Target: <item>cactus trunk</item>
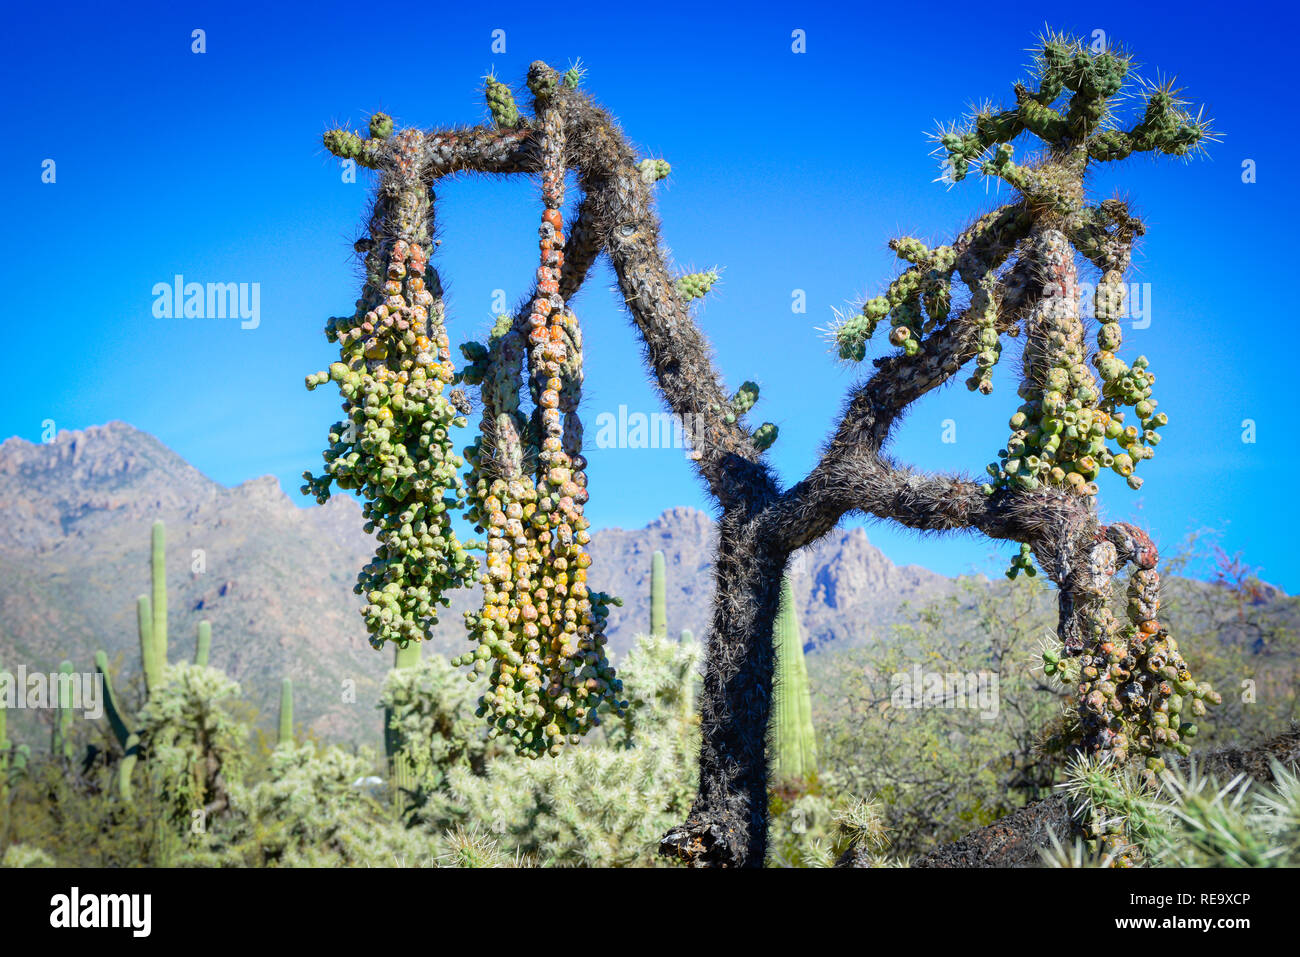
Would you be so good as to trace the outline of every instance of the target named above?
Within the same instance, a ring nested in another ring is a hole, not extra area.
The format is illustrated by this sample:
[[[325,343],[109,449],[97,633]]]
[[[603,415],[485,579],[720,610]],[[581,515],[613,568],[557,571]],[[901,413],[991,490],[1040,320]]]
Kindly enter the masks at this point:
[[[811,716],[811,698],[794,593],[790,580],[787,576],[783,581],[780,607],[773,631],[775,657],[774,702],[772,723],[773,765],[774,779],[783,784],[805,780],[816,772],[816,741]]]
[[[654,551],[652,559],[651,588],[651,613],[650,634],[663,637],[667,635],[666,606],[666,566],[664,553],[660,551]]]

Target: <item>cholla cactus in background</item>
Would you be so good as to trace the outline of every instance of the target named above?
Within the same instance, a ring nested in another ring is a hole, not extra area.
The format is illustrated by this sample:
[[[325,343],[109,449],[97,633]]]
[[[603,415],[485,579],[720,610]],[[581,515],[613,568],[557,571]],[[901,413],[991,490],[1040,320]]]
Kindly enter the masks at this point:
[[[469,819],[481,823],[491,837],[546,864],[561,866],[645,866],[655,862],[657,842],[664,829],[687,809],[695,786],[691,769],[698,739],[697,725],[686,715],[683,688],[697,661],[699,649],[664,637],[642,636],[622,666],[630,696],[627,720],[608,727],[609,745],[587,741],[546,762],[494,761],[482,775],[463,765],[453,767],[448,776],[449,800],[462,808]]]
[[[474,715],[478,693],[444,659],[436,657],[403,661],[389,673],[381,691],[380,705],[384,709],[389,766],[400,810],[412,819],[441,821],[458,819],[460,813],[443,799],[447,777],[453,768],[463,767],[478,775],[501,752]]]
[[[39,848],[23,844],[13,844],[6,849],[4,855],[0,859],[0,868],[10,869],[27,868],[54,868],[59,866],[58,862],[48,853]]]
[[[220,672],[186,663],[166,667],[164,683],[153,691],[138,718],[141,749],[148,756],[147,769],[175,821],[188,822],[197,809],[211,815],[227,810],[229,802],[228,786],[242,774],[245,757],[243,745],[249,731],[227,711],[227,702],[240,696],[240,686]]]
[[[336,867],[359,866],[436,866],[437,847],[433,840],[390,819],[380,805],[358,784],[371,772],[374,756],[366,751],[355,755],[335,746],[319,749],[311,743],[288,743],[272,752],[270,776],[252,785],[232,780],[229,790],[229,812],[203,845],[195,848],[193,863],[226,866]]]
[[[331,484],[361,492],[381,547],[360,582],[373,642],[421,640],[447,590],[471,582],[474,566],[452,533],[447,514],[463,503],[487,537],[483,608],[468,619],[477,650],[459,660],[490,680],[480,705],[492,728],[525,754],[557,753],[610,712],[622,711],[621,687],[602,654],[608,598],[587,591],[586,473],[578,414],[583,358],[578,321],[568,306],[599,254],[608,256],[662,399],[690,429],[691,461],[719,507],[713,617],[702,696],[699,792],[686,821],[663,837],[662,852],[701,866],[761,866],[766,854],[768,791],[766,740],[772,702],[773,627],[788,559],[856,512],[924,531],[970,530],[1029,546],[1034,566],[1060,587],[1059,635],[1066,653],[1081,660],[1080,724],[1086,752],[1145,756],[1156,772],[1161,748],[1183,744],[1184,732],[1168,728],[1172,691],[1189,681],[1153,612],[1154,576],[1138,574],[1127,627],[1106,617],[1111,581],[1123,563],[1151,573],[1156,550],[1126,525],[1102,526],[1095,511],[1096,476],[1107,467],[1138,485],[1132,470],[1153,451],[1166,418],[1156,410],[1148,361],[1119,359],[1122,280],[1144,226],[1120,200],[1089,198],[1084,183],[1093,167],[1141,151],[1187,156],[1214,137],[1168,85],[1141,87],[1142,116],[1125,128],[1116,109],[1131,58],[1052,33],[1039,46],[1033,83],[1016,85],[1014,107],[978,110],[969,123],[938,134],[950,183],[976,169],[1010,188],[1010,199],[937,247],[906,236],[890,244],[906,267],[887,289],[834,331],[840,356],[861,361],[877,324],[888,318],[893,353],[876,359],[871,377],[855,386],[819,461],[805,478],[785,488],[765,457],[777,428],[746,423],[756,388],[729,393],[690,309],[717,275],[674,276],[662,245],[652,192],[662,168],[637,156],[615,121],[567,76],[538,61],[528,70],[533,112],[525,117],[501,87],[488,83],[492,125],[394,133],[387,117],[372,120],[369,137],[337,129],[324,135],[329,150],[379,172],[379,188],[365,253],[368,279],[354,316],[331,321],[327,335],[341,344],[341,361],[308,383],[338,382],[348,417],[332,430],[325,474],[305,487],[323,501]],[[452,369],[436,277],[428,265],[434,183],[461,172],[541,177],[543,205],[537,285],[518,314],[498,320],[487,341],[461,347],[468,365]],[[921,475],[892,460],[886,445],[908,407],[970,365],[970,388],[989,393],[1005,335],[1023,340],[1020,397],[1009,440],[983,486],[956,475]],[[453,384],[478,386],[483,414],[466,484],[449,436],[469,407]],[[1085,344],[1076,252],[1100,272],[1094,306],[1101,322],[1096,351]],[[572,171],[583,196],[570,212],[563,210],[565,176]],[[1037,156],[1017,156],[1013,143],[1025,133],[1042,142]],[[1109,698],[1101,670],[1114,666],[1129,675]],[[1171,685],[1152,700],[1138,666]]]

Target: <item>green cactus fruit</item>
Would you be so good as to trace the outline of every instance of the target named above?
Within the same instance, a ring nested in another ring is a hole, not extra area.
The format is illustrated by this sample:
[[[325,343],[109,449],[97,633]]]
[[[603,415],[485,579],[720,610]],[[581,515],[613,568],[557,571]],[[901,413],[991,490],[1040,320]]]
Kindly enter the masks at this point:
[[[521,119],[511,90],[506,84],[499,82],[495,77],[489,76],[485,78],[485,95],[489,109],[494,121],[499,127],[512,128],[518,125]]]
[[[748,412],[758,400],[760,392],[759,386],[751,381],[745,381],[732,397],[730,401],[732,408],[737,415],[742,415]]]
[[[686,303],[705,296],[719,280],[719,274],[713,270],[680,276],[675,282],[675,288],[678,294]]]
[[[662,159],[644,159],[637,165],[642,181],[649,185],[655,183],[668,177],[671,172],[671,165]]]
[[[393,121],[390,116],[382,112],[377,112],[370,117],[369,126],[370,136],[375,139],[386,139],[393,133]]]
[[[341,129],[325,131],[322,138],[323,144],[330,153],[342,159],[356,159],[360,157],[364,148],[364,142],[356,133]]]
[[[761,452],[766,451],[778,439],[779,429],[775,424],[769,422],[765,422],[754,431],[753,438],[754,444],[756,449]]]

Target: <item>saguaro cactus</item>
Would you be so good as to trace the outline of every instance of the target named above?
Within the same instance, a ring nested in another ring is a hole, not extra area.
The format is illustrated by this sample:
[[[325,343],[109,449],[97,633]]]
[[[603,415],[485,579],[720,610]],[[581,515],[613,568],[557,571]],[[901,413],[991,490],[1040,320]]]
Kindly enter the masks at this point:
[[[279,705],[278,736],[276,742],[280,745],[294,742],[293,723],[293,690],[291,678],[284,678],[282,682]]]
[[[197,628],[196,649],[194,663],[201,667],[207,667],[209,663],[211,643],[211,622],[204,620],[199,622]]]
[[[406,754],[402,736],[394,726],[391,710],[386,708],[384,714],[384,736],[392,797],[400,812],[405,811],[408,801],[408,797],[416,785],[414,772],[409,758]],[[399,645],[395,648],[394,668],[399,670],[418,667],[422,659],[422,643],[412,642],[403,647]]]
[[[14,747],[7,734],[7,706],[5,698],[8,682],[14,680],[0,667],[0,810],[7,806],[8,790],[12,764],[10,754]]]
[[[781,782],[801,782],[815,773],[817,768],[816,733],[812,722],[810,690],[793,588],[788,576],[783,581],[780,608],[774,628],[775,663],[773,715],[771,728],[774,776]]]
[[[152,694],[163,683],[167,662],[167,607],[165,565],[165,529],[162,521],[154,521],[151,531],[151,597],[143,594],[137,600],[137,621],[142,671],[145,677],[146,695]],[[118,793],[126,801],[132,800],[132,776],[140,754],[140,738],[122,708],[113,686],[107,654],[102,649],[95,654],[96,669],[102,677],[106,715],[115,738],[124,753],[117,770]],[[196,641],[195,664],[206,667],[209,661],[211,641],[211,623],[205,620],[199,623]]]
[[[165,557],[166,539],[164,522],[156,519],[151,528],[151,567],[152,639],[156,661],[159,667],[164,667],[168,659],[168,618]]]
[[[75,754],[71,735],[74,720],[73,703],[73,683],[77,681],[72,662],[65,660],[60,664],[55,692],[57,704],[51,742],[51,755],[60,760],[70,762],[74,759]]]
[[[664,552],[655,550],[652,557],[651,588],[651,607],[650,634],[665,637],[667,633],[666,594],[666,566]]]
[[[95,654],[95,664],[103,684],[103,695],[105,715],[116,740],[123,751],[123,758],[117,769],[116,776],[119,796],[129,802],[132,797],[132,776],[138,757],[140,740],[137,734],[131,730],[131,725],[121,707],[113,685],[107,654],[102,649]]]
[[[1089,751],[1144,755],[1158,768],[1159,748],[1185,743],[1167,731],[1166,667],[1190,686],[1154,613],[1154,577],[1138,575],[1130,625],[1116,625],[1104,611],[1112,579],[1122,562],[1152,572],[1155,553],[1127,527],[1098,521],[1095,478],[1105,467],[1129,479],[1136,462],[1151,455],[1166,418],[1155,410],[1147,361],[1118,359],[1121,281],[1144,226],[1120,200],[1093,201],[1085,189],[1093,166],[1143,151],[1185,156],[1213,138],[1208,123],[1190,113],[1169,84],[1137,86],[1140,116],[1126,129],[1121,119],[1130,58],[1052,33],[1039,44],[1033,82],[1017,84],[1008,109],[985,109],[936,135],[950,183],[976,170],[1007,185],[1010,199],[935,248],[905,236],[890,244],[907,267],[833,333],[845,361],[863,361],[876,325],[888,317],[893,353],[876,357],[870,376],[855,386],[820,460],[803,480],[784,488],[764,456],[777,429],[747,423],[757,386],[728,391],[690,309],[711,282],[672,275],[652,203],[658,167],[639,159],[610,115],[544,62],[530,66],[531,116],[490,83],[491,125],[393,133],[388,117],[373,117],[368,139],[343,129],[325,134],[326,147],[379,173],[379,190],[363,252],[368,278],[353,316],[329,321],[327,336],[341,345],[341,361],[308,383],[338,382],[349,416],[331,430],[325,474],[304,487],[323,502],[332,484],[361,491],[381,546],[359,582],[374,643],[422,639],[446,590],[470,582],[474,570],[448,526],[447,512],[468,500],[471,516],[487,534],[483,609],[468,620],[478,650],[457,660],[491,677],[481,712],[524,753],[556,752],[562,740],[595,724],[600,708],[618,709],[620,686],[601,655],[606,598],[586,590],[586,477],[577,415],[583,359],[578,323],[568,306],[599,254],[608,256],[663,401],[690,427],[691,459],[719,508],[713,608],[701,705],[700,786],[688,820],[665,835],[661,850],[696,865],[762,866],[766,847],[774,625],[789,556],[828,533],[848,513],[862,513],[926,531],[970,530],[1028,546],[1037,565],[1060,589],[1059,633],[1067,654],[1081,661],[1080,747]],[[467,343],[463,370],[452,369],[437,273],[427,265],[434,184],[460,172],[541,177],[543,208],[536,288],[513,317],[501,317],[486,343]],[[970,366],[969,387],[988,394],[1006,336],[1022,340],[1020,400],[1007,441],[983,486],[956,475],[920,474],[894,461],[886,445],[908,406]],[[1099,336],[1089,371],[1078,300],[1076,253],[1098,270]],[[466,424],[459,384],[478,387],[484,413],[465,482],[448,431]],[[1017,159],[1012,143],[1026,133],[1042,142],[1038,153]],[[584,195],[568,215],[562,209],[569,170]],[[532,410],[520,408],[524,381]]]

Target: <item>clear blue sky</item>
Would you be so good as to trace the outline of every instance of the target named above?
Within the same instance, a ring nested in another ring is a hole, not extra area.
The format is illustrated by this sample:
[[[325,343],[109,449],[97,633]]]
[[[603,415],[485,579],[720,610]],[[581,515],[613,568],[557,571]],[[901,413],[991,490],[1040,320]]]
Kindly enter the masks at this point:
[[[996,200],[976,177],[946,192],[923,134],[976,100],[1006,98],[1043,23],[1089,36],[1098,28],[1137,53],[1146,73],[1172,73],[1216,117],[1225,139],[1194,164],[1131,159],[1095,179],[1099,197],[1120,190],[1133,199],[1150,226],[1132,279],[1151,285],[1151,326],[1126,332],[1126,355],[1147,354],[1170,425],[1140,495],[1109,481],[1102,496],[1110,517],[1137,517],[1168,547],[1199,528],[1222,528],[1222,543],[1292,593],[1300,589],[1296,539],[1295,267],[1297,127],[1286,111],[1293,85],[1293,14],[1195,5],[898,4],[848,12],[814,4],[609,4],[603,9],[508,4],[373,6],[323,2],[290,9],[273,4],[25,5],[9,9],[0,64],[11,105],[10,144],[0,155],[8,236],[0,274],[10,311],[8,398],[0,407],[0,435],[39,439],[43,419],[69,430],[120,418],[154,434],[210,476],[229,485],[270,472],[296,500],[301,470],[317,468],[326,430],[339,411],[330,390],[306,393],[302,378],[331,361],[321,329],[326,317],[351,310],[358,283],[349,252],[367,206],[366,182],[348,185],[318,143],[323,128],[386,109],[402,124],[428,126],[482,121],[481,77],[490,70],[517,83],[533,58],[586,64],[586,83],[645,152],[671,161],[674,175],[658,188],[666,238],[680,267],[724,266],[724,279],[699,316],[732,387],[751,377],[764,386],[756,416],[782,426],[772,457],[787,483],[809,469],[856,373],[834,364],[819,333],[835,307],[879,291],[896,270],[885,241],[902,232],[940,241]],[[440,191],[441,258],[455,343],[486,330],[496,288],[513,304],[531,280],[537,204],[532,182],[449,182]],[[978,473],[1000,446],[1017,399],[1005,375],[987,399],[956,386],[928,397],[912,412],[892,451],[901,461]],[[670,505],[708,506],[680,452],[602,448],[591,452],[594,524],[639,527]],[[641,368],[638,347],[603,264],[575,304],[587,334],[589,431],[600,411],[661,409]],[[261,326],[243,331],[236,320],[155,319],[151,288],[178,273],[193,281],[261,283]],[[926,540],[874,523],[868,532],[892,559],[945,571],[994,570],[997,547],[975,539]],[[1255,160],[1258,182],[1241,183],[1242,160]],[[806,30],[807,53],[791,52],[792,30]],[[807,313],[791,312],[792,290],[806,290]],[[206,54],[191,53],[193,29],[206,30]],[[506,30],[506,53],[491,52],[492,30]],[[56,183],[41,183],[43,160],[56,161]],[[1242,420],[1255,420],[1257,442],[1242,442]],[[941,442],[944,419],[955,420],[957,442]]]

